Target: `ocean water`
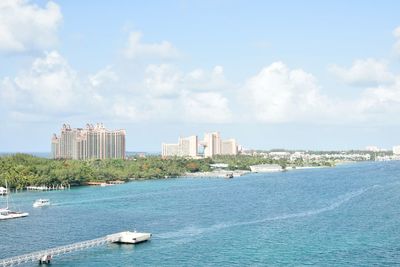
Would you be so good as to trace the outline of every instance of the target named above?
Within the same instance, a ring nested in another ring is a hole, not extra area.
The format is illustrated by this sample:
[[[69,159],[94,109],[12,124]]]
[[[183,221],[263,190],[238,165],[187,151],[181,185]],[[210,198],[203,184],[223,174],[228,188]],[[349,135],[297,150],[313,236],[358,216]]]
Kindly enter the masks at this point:
[[[309,265],[324,266],[371,266],[400,265],[400,162],[345,164],[334,168],[299,170],[282,173],[254,174],[232,179],[208,178],[183,178],[135,182],[109,187],[82,187],[64,191],[42,192],[25,192],[12,195],[13,202],[19,209],[30,212],[30,217],[0,222],[0,259],[33,251],[90,239],[125,230],[147,231],[153,233],[153,240],[137,245],[121,245],[113,244],[60,256],[53,259],[52,266],[289,266]],[[41,209],[32,209],[32,203],[39,198],[49,198],[54,205]]]

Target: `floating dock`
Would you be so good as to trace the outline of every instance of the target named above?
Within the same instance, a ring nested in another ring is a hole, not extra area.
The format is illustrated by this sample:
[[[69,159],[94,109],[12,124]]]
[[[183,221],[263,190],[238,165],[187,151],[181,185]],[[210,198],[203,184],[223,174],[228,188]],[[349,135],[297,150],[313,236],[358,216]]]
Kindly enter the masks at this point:
[[[99,238],[75,243],[45,250],[34,252],[0,260],[0,266],[4,267],[7,266],[12,266],[30,262],[37,262],[40,264],[44,263],[49,264],[53,257],[72,252],[91,248],[112,243],[117,243],[134,244],[147,241],[151,239],[152,233],[142,233],[125,231],[119,233],[108,235],[104,237]]]
[[[70,185],[69,184],[67,185],[54,185],[48,186],[44,185],[40,186],[28,186],[25,188],[29,191],[46,191],[59,190],[63,190],[70,189]]]

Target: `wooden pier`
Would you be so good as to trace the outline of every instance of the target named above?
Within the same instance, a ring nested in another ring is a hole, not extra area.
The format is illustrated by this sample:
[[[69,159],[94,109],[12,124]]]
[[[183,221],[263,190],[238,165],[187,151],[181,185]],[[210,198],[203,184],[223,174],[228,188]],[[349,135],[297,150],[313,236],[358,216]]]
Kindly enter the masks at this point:
[[[30,253],[12,257],[0,260],[0,266],[4,267],[9,266],[13,266],[25,263],[32,262],[44,263],[49,264],[52,259],[56,256],[72,252],[91,248],[112,243],[122,243],[133,244],[146,241],[150,239],[152,235],[151,233],[143,233],[131,232],[127,231],[114,234],[108,235],[104,237],[94,239],[75,243],[45,250],[38,251]]]
[[[69,184],[67,185],[53,185],[49,186],[45,185],[39,186],[28,186],[25,188],[29,191],[46,191],[59,190],[63,190],[70,189],[70,185]]]

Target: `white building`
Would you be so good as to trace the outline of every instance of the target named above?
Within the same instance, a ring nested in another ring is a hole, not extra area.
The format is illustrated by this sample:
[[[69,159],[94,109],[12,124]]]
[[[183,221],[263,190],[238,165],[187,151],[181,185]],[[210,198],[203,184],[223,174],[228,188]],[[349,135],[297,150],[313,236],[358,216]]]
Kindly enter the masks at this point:
[[[216,155],[237,155],[238,153],[238,145],[235,139],[232,139],[222,140],[220,136],[219,132],[212,132],[210,133],[206,133],[205,132],[204,139],[200,144],[204,146],[204,157],[212,157]]]
[[[204,140],[199,142],[196,135],[191,136],[182,138],[179,138],[178,143],[174,144],[170,144],[162,143],[162,156],[165,157],[179,156],[184,157],[190,157],[194,158],[199,156],[199,146],[202,146],[204,149],[204,157],[212,157],[216,155],[238,155],[238,145],[235,139],[221,140],[219,132],[212,132],[210,133],[205,133]]]
[[[202,143],[204,146],[204,157],[214,157],[212,156],[221,154],[221,141],[219,132],[213,132],[211,133],[205,133],[204,137],[204,141]]]
[[[221,143],[221,154],[224,155],[237,155],[238,153],[238,147],[235,139],[229,139],[227,140],[222,140]]]
[[[283,171],[283,167],[277,164],[261,164],[259,165],[254,165],[250,166],[251,172],[261,173],[270,172],[276,172]]]
[[[392,150],[394,155],[400,155],[400,145],[396,145],[398,146],[393,146]]]
[[[178,156],[179,154],[179,144],[169,144],[163,143],[162,146],[162,156],[165,157],[169,157]]]
[[[163,143],[162,146],[162,156],[165,157],[171,157],[175,156],[186,157],[197,157],[198,153],[198,137],[196,136],[188,136],[190,137],[179,138],[178,143],[176,144],[169,144]]]
[[[367,151],[375,152],[379,152],[381,150],[376,146],[371,146],[373,145],[369,146],[366,146],[365,149]]]
[[[77,160],[98,159],[107,159],[111,158],[116,159],[125,159],[125,142],[126,132],[124,129],[118,130],[107,130],[101,122],[95,125],[87,124],[85,128],[71,128],[69,124],[64,124],[59,135],[54,134],[51,141],[52,155],[54,159],[73,159]]]
[[[191,136],[184,138],[180,138],[179,140],[179,144],[181,156],[197,157],[198,153],[198,137],[194,135],[195,136]]]

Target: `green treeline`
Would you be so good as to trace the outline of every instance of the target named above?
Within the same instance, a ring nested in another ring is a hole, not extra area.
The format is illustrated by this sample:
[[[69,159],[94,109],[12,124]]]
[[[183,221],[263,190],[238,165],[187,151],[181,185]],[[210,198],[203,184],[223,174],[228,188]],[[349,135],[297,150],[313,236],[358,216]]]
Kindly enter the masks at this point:
[[[255,156],[249,155],[227,156],[220,155],[213,158],[213,163],[224,163],[229,165],[229,170],[250,170],[250,165],[267,164],[278,164],[283,168],[290,167],[317,166],[333,166],[336,164],[331,161],[305,161],[300,158],[293,161],[288,160],[283,158],[279,159],[274,159],[269,157]]]
[[[154,156],[143,158],[137,157],[126,160],[90,160],[86,161],[70,160],[57,160],[41,158],[25,154],[15,154],[15,155],[0,157],[0,187],[4,185],[6,179],[10,188],[22,189],[30,185],[81,185],[85,183],[94,181],[103,182],[114,180],[145,179],[174,177],[182,175],[186,172],[209,171],[211,159],[202,159],[198,160],[178,158],[168,159],[163,159],[158,156]]]
[[[105,182],[115,180],[122,180],[127,181],[133,179],[153,179],[175,177],[183,175],[188,172],[207,172],[212,170],[209,164],[218,163],[224,163],[228,164],[230,170],[250,170],[250,165],[263,164],[278,164],[284,167],[291,166],[318,165],[330,165],[330,162],[314,163],[300,161],[298,162],[289,162],[285,159],[277,160],[256,156],[239,155],[237,156],[218,156],[212,159],[196,159],[174,158],[164,159],[159,156],[135,157],[124,160],[120,159],[116,160],[89,160],[85,161],[71,160],[56,160],[37,157],[25,154],[17,154],[13,155],[0,157],[0,186],[4,186],[6,179],[10,188],[22,189],[30,185],[80,185],[90,182]]]

